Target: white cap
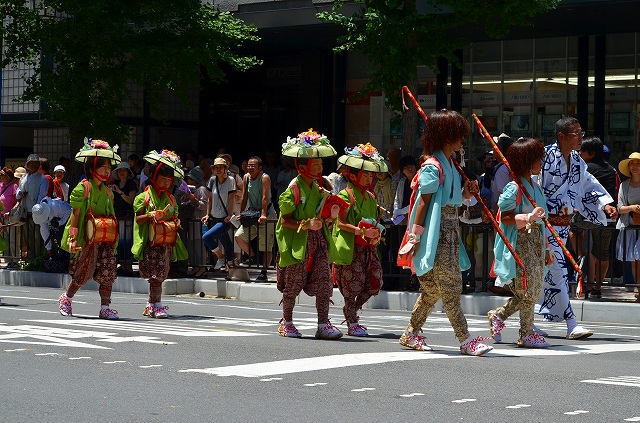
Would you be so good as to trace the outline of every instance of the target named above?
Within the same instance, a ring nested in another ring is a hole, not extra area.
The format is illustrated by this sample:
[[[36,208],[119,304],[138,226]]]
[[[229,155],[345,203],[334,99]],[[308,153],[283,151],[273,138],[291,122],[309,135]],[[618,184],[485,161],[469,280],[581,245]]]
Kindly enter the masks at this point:
[[[58,171],[61,171],[66,173],[66,170],[64,166],[62,165],[56,165],[54,169],[54,173]]]

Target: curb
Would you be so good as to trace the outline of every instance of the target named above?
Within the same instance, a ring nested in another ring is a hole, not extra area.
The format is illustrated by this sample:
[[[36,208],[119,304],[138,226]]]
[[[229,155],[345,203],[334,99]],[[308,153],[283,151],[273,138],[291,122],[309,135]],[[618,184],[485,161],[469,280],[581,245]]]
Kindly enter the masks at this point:
[[[179,279],[166,279],[163,284],[163,295],[178,295],[204,293],[205,295],[251,302],[281,303],[282,295],[277,289],[275,283],[249,283],[238,281],[228,281],[224,279],[203,279],[181,278]],[[591,301],[572,299],[571,301],[577,320],[588,322],[626,324],[640,324],[640,305],[636,303]],[[40,272],[2,269],[0,273],[0,285],[55,288],[65,289],[71,281],[71,275]],[[378,309],[402,311],[411,311],[420,293],[413,292],[403,292],[381,291],[378,295],[373,297],[364,305],[364,309],[374,310]],[[465,314],[484,316],[491,310],[504,304],[509,297],[492,295],[491,293],[478,292],[473,294],[461,296],[461,304]],[[119,276],[113,286],[113,292],[148,294],[148,282],[142,278]],[[344,301],[338,289],[334,289],[332,299],[334,307],[343,307]],[[315,306],[315,298],[302,294],[298,298],[297,304]],[[82,289],[98,291],[98,284],[91,279]],[[439,300],[433,311],[443,312],[442,304]]]

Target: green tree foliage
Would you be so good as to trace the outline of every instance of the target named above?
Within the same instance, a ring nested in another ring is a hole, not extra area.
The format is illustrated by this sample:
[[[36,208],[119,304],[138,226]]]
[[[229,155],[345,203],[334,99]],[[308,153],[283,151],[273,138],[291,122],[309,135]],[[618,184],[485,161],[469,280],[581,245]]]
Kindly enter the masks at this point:
[[[337,24],[345,29],[345,35],[339,38],[336,51],[354,50],[363,53],[370,63],[370,80],[361,88],[360,95],[380,90],[386,92],[388,104],[400,111],[400,88],[417,78],[417,65],[424,65],[436,70],[437,59],[442,56],[457,64],[454,52],[469,42],[460,33],[469,33],[469,29],[473,28],[495,38],[504,37],[511,27],[530,25],[530,17],[554,8],[560,0],[358,0],[347,2],[335,0],[331,12],[322,12],[317,15],[319,19]],[[341,11],[348,10],[346,3],[359,6],[356,12],[348,16]]]
[[[413,93],[417,95],[417,65],[428,66],[437,72],[437,61],[441,56],[459,65],[454,53],[468,43],[462,34],[480,30],[493,38],[504,37],[512,26],[530,26],[530,17],[556,7],[560,0],[356,0],[352,1],[334,0],[331,12],[323,12],[316,14],[319,19],[339,25],[346,31],[338,40],[337,52],[352,50],[361,52],[368,60],[370,78],[354,96],[363,97],[372,92],[381,91],[385,93],[386,104],[398,112],[402,110],[401,87],[407,85]],[[418,118],[414,107],[409,107],[410,112],[402,114],[403,137],[402,150],[412,153],[417,139]]]
[[[7,0],[0,5],[5,21],[2,29],[5,51],[3,66],[17,67],[22,63],[33,66],[35,73],[23,75],[28,86],[18,101],[40,101],[48,117],[70,126],[72,151],[79,147],[85,135],[113,140],[127,135],[128,128],[119,121],[125,102],[141,109],[144,103],[132,87],[144,90],[144,100],[150,106],[153,116],[162,118],[163,91],[172,89],[184,104],[188,104],[188,90],[198,87],[203,75],[214,81],[225,80],[225,69],[247,69],[260,63],[255,57],[242,55],[239,51],[245,41],[256,41],[255,29],[227,13],[216,10],[210,3],[199,0],[43,0],[34,1]]]

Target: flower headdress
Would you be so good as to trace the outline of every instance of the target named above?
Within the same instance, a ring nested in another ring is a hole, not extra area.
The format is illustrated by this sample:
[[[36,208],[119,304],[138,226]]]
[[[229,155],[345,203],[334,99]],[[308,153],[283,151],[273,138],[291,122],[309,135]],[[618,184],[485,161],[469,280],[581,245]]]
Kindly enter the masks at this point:
[[[310,128],[309,130],[298,134],[296,138],[287,137],[287,141],[282,144],[282,155],[297,158],[317,158],[335,156],[337,153],[326,136],[322,134],[322,135]]]
[[[109,159],[112,166],[118,165],[121,161],[120,156],[116,154],[119,147],[117,144],[111,147],[107,141],[89,138],[85,137],[84,140],[83,146],[75,156],[75,160],[78,162],[83,163],[89,158],[102,157]]]
[[[174,173],[174,177],[182,178],[184,177],[184,173],[181,166],[181,161],[179,156],[173,151],[164,149],[159,152],[154,150],[150,151],[143,159],[152,165],[160,162],[172,168]]]
[[[371,143],[359,144],[350,148],[345,146],[345,155],[343,155],[338,159],[338,163],[355,169],[369,171],[379,173],[388,171],[387,165],[383,157]]]
[[[369,142],[366,144],[359,144],[351,148],[345,146],[345,153],[351,156],[364,158],[365,160],[380,161],[385,160],[379,153],[377,149]]]

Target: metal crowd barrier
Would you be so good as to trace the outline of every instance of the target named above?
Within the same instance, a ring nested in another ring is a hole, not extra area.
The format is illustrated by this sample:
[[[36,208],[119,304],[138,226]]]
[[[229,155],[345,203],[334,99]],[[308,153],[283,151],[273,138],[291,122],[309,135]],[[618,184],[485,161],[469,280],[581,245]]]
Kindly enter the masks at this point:
[[[464,284],[470,284],[475,290],[486,291],[491,280],[490,271],[493,261],[493,247],[496,235],[491,224],[470,224],[460,223],[461,238],[471,262],[471,269],[463,274]],[[398,248],[406,227],[388,224],[379,249],[386,289],[402,289],[403,284],[412,277],[408,269],[401,269],[395,264]],[[616,260],[616,237],[625,237],[622,245],[626,247],[626,238],[632,231],[639,237],[640,226],[632,226],[622,230],[616,230],[613,222],[605,229],[613,232],[610,245],[610,263],[608,271],[604,278],[604,286],[638,286],[630,271],[630,262]],[[202,223],[198,220],[182,221],[181,238],[189,253],[189,258],[184,265],[196,267],[203,266],[211,268],[215,265],[215,258],[202,242]],[[28,261],[34,259],[27,256],[27,245],[30,237],[40,237],[39,229],[31,233],[26,223],[21,226],[5,227],[2,235],[9,245],[8,249],[0,254],[4,263],[15,262],[22,258]],[[131,246],[133,242],[133,219],[120,219],[119,224],[119,245],[117,249],[117,257],[119,265],[131,266],[136,264],[131,252]],[[265,264],[262,258],[263,252],[258,252],[258,240],[275,232],[276,219],[268,219],[264,225],[258,225],[257,234],[253,234],[249,227],[249,237],[257,236],[251,243],[252,248],[258,259],[257,263],[244,266],[251,269],[274,269],[277,258],[277,243],[274,243],[272,263]],[[589,230],[583,230],[585,242],[582,249],[587,263],[583,263],[584,283],[586,287],[594,285],[587,276],[591,234]],[[580,250],[572,247],[569,241],[568,248],[573,251]],[[231,226],[232,230],[231,238],[235,232],[235,227]]]

